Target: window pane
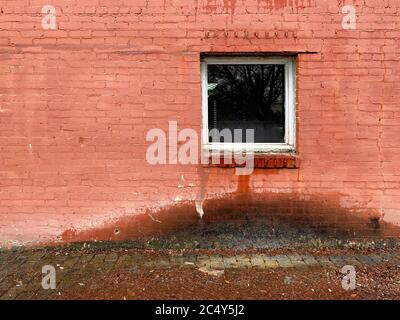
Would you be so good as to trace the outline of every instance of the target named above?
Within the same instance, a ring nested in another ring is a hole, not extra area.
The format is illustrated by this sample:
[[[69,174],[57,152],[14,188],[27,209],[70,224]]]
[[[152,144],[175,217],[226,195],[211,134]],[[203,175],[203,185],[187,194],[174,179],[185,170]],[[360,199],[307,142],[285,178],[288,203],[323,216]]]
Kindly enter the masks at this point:
[[[254,129],[254,138],[256,143],[280,143],[284,142],[285,130],[285,112],[284,108],[285,86],[285,78],[284,65],[248,64],[216,65],[209,64],[208,69],[208,117],[209,130],[214,129],[222,130],[225,129],[231,129],[233,136],[233,129],[243,129],[242,141],[246,143],[245,134],[245,129]],[[231,142],[222,140],[219,142]]]

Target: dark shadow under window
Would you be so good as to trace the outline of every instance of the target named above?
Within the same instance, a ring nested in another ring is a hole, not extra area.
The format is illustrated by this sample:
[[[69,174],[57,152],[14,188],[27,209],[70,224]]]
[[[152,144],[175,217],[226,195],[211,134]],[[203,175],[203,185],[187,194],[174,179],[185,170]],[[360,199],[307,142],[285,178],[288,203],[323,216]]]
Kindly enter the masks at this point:
[[[243,129],[242,142],[253,142],[245,140],[245,129],[254,129],[254,133],[255,143],[283,143],[285,139],[285,66],[281,64],[210,64],[207,66],[208,72],[208,120],[209,130],[214,129],[222,130],[225,129],[230,129],[233,135],[233,129]],[[231,142],[229,141],[218,141],[221,142]]]

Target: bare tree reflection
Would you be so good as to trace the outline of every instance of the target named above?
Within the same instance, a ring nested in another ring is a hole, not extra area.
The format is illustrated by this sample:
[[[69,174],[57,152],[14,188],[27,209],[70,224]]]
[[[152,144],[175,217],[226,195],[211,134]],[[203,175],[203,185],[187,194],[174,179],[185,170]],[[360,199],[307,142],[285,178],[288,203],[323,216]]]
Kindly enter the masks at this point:
[[[243,123],[245,121],[254,121],[261,122],[265,125],[284,127],[284,65],[248,64],[250,65],[208,65],[208,71],[209,93],[209,107],[214,108],[210,114],[210,126],[214,127],[218,121],[235,121]],[[281,136],[278,140],[282,140]]]

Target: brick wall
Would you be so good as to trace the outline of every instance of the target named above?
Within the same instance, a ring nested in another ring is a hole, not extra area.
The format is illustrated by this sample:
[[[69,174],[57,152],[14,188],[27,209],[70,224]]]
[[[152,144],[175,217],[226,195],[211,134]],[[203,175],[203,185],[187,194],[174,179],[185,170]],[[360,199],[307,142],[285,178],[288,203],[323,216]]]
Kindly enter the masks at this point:
[[[274,223],[281,221],[350,231],[377,230],[383,235],[394,234],[400,219],[400,144],[399,133],[400,67],[399,54],[400,0],[365,0],[347,1],[313,0],[2,0],[0,6],[0,241],[3,245],[26,243],[99,239],[120,239],[172,229],[196,220],[195,201],[203,203],[206,219],[222,219],[243,218],[243,214],[265,216]],[[169,120],[177,121],[179,128],[201,129],[200,54],[206,52],[250,53],[287,52],[297,55],[297,168],[257,168],[250,177],[239,177],[229,168],[194,165],[149,165],[146,160],[146,133],[153,128],[167,129]],[[351,4],[357,13],[356,29],[342,28],[342,7]],[[42,7],[51,4],[56,10],[56,30],[44,29]]]

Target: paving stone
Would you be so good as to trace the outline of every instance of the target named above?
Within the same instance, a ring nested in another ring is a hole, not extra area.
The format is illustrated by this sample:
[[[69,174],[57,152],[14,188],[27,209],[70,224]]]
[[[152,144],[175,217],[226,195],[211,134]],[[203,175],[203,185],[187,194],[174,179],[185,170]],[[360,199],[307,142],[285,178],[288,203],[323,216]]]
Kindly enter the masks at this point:
[[[278,268],[279,266],[278,261],[272,258],[270,258],[264,257],[264,264],[266,268]]]
[[[307,267],[306,263],[303,261],[299,260],[296,260],[292,261],[292,267],[297,268]]]
[[[35,293],[33,291],[27,290],[26,291],[22,291],[21,293],[17,295],[16,299],[19,300],[32,300],[34,297]]]
[[[15,286],[10,287],[7,291],[7,292],[3,294],[0,298],[0,300],[14,300],[22,290],[14,285]]]
[[[205,255],[204,255],[197,257],[196,266],[199,267],[210,267],[210,257]]]
[[[400,262],[400,258],[398,258],[392,254],[388,253],[384,253],[380,255],[382,257],[382,261],[385,262],[389,262],[398,263],[399,260]]]
[[[343,261],[345,264],[346,265],[358,266],[362,265],[362,263],[354,257],[352,256],[345,256],[341,257]]]
[[[10,260],[15,258],[16,254],[10,250],[6,250],[8,251],[0,251],[0,265],[4,265],[10,262]]]
[[[320,266],[319,262],[318,261],[314,256],[308,255],[302,255],[303,260],[307,266],[313,267],[316,266]]]
[[[79,261],[79,257],[71,257],[70,259],[66,259],[62,264],[62,267],[70,269],[74,267],[78,262]]]
[[[223,259],[224,263],[224,267],[227,268],[233,268],[237,266],[237,261],[235,256],[231,257],[224,257]]]
[[[109,262],[116,262],[118,260],[119,256],[118,254],[114,252],[115,253],[111,253],[109,254],[105,257],[104,261]]]
[[[370,258],[368,257],[370,256],[364,255],[355,255],[355,258],[359,261],[362,263],[360,264],[364,264],[371,265],[376,263]]]
[[[211,255],[210,258],[210,267],[213,269],[224,269],[224,262],[222,256],[216,255]]]
[[[302,256],[298,254],[294,254],[289,256],[290,261],[291,261],[294,268],[302,268],[307,267],[306,263],[304,261]]]
[[[91,254],[93,253],[89,254],[82,254],[79,258],[79,263],[83,263],[84,264],[88,263],[94,258],[95,254]]]
[[[132,266],[132,261],[128,255],[121,255],[115,265],[115,268],[120,268],[124,269],[128,267]]]
[[[186,266],[188,265],[184,263],[187,262],[183,256],[171,256],[169,259],[171,266]],[[191,261],[190,263],[192,263]],[[193,264],[194,266],[194,263]]]
[[[278,255],[273,258],[278,262],[279,266],[284,268],[291,267],[293,266],[292,262],[288,256],[284,255]]]
[[[158,261],[154,260],[146,260],[144,261],[139,265],[145,268],[152,268],[150,269],[157,267],[155,266],[159,266]]]
[[[340,257],[336,256],[332,256],[331,258],[330,256],[330,260],[337,268],[341,268],[346,265],[346,262]]]
[[[367,256],[372,260],[372,261],[376,263],[379,263],[383,262],[383,258],[380,256],[375,254],[371,254]]]
[[[400,252],[396,252],[390,255],[391,256],[395,258],[400,259]]]
[[[96,254],[90,262],[92,264],[100,264],[104,262],[106,255],[107,254]]]
[[[246,256],[242,255],[236,255],[237,265],[238,268],[248,268],[252,266],[251,263],[250,258]]]
[[[185,261],[185,262],[189,262],[196,263],[198,256],[194,254],[184,254],[183,257]]]
[[[330,261],[328,257],[320,256],[319,256],[315,257],[315,258],[321,266],[326,267],[336,267],[334,263],[331,261]]]
[[[155,260],[155,267],[166,268],[170,267],[171,265],[171,263],[168,257],[161,257]]]
[[[37,262],[41,260],[45,255],[45,253],[43,252],[37,252],[31,255],[29,255],[28,260],[29,261]]]
[[[266,266],[264,264],[264,260],[262,256],[260,255],[252,255],[250,261],[251,261],[251,265],[254,267],[262,267]]]
[[[290,254],[292,255],[288,255],[288,257],[292,262],[303,261],[304,263],[302,256],[298,254]]]

